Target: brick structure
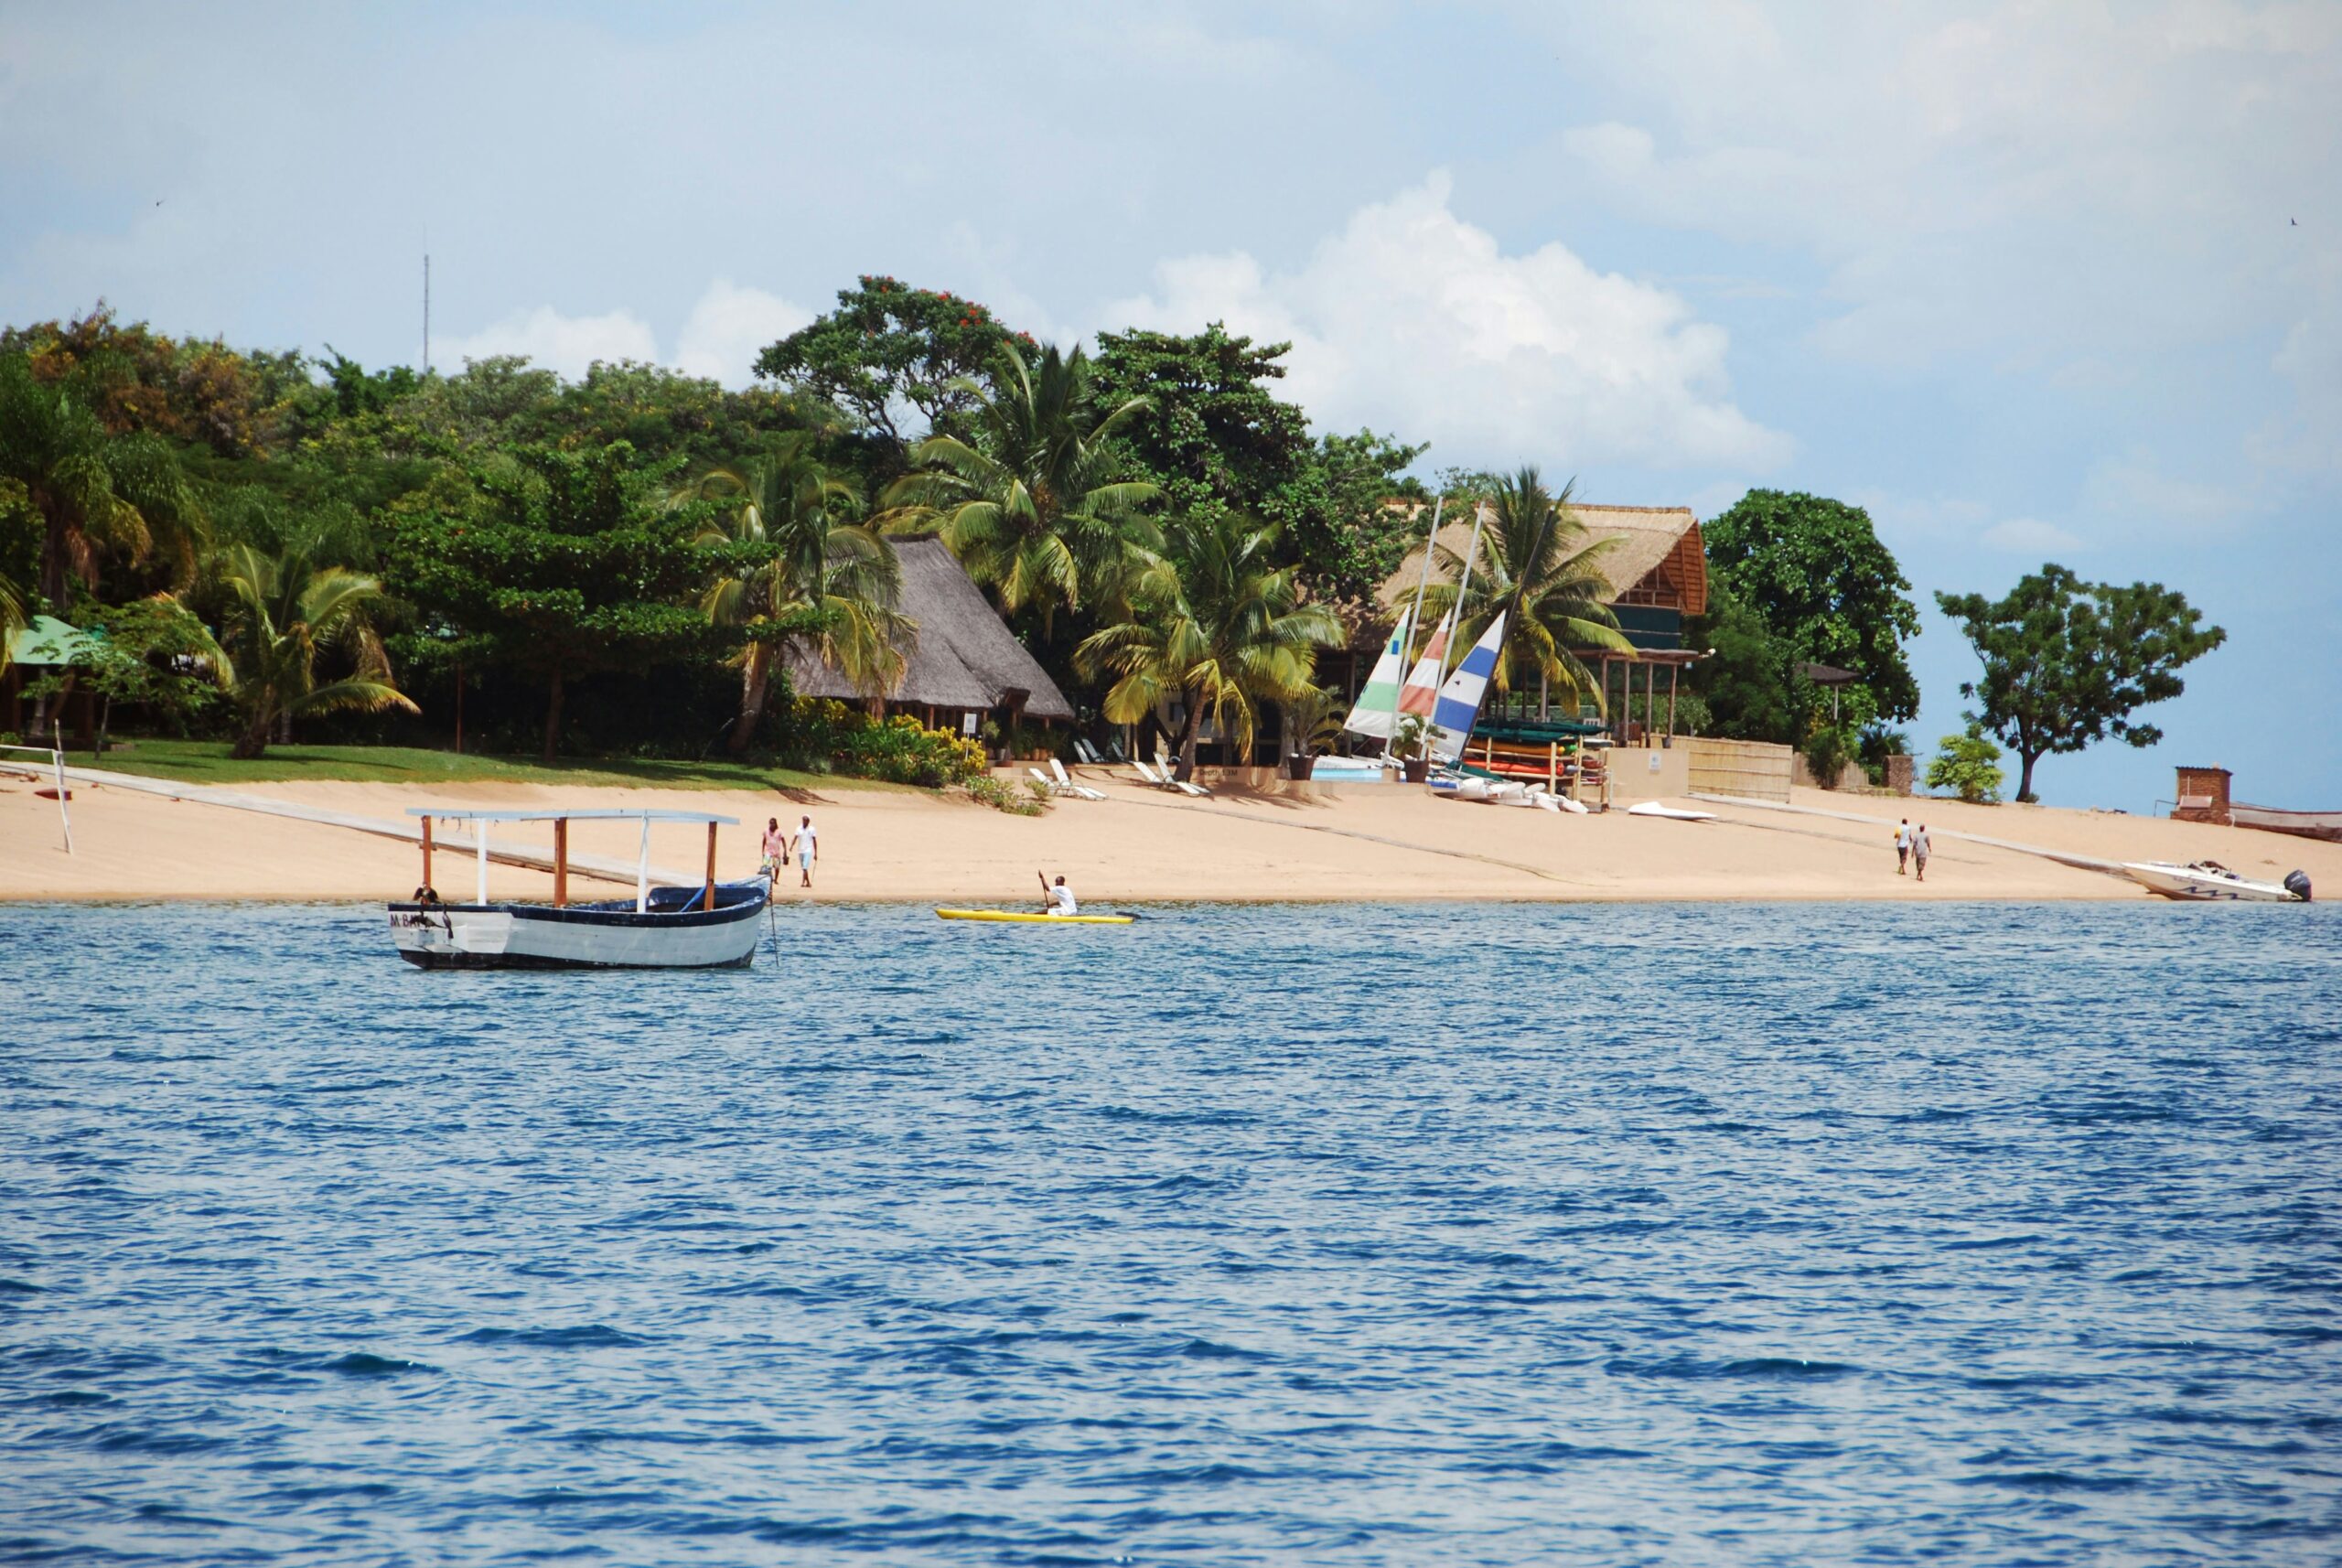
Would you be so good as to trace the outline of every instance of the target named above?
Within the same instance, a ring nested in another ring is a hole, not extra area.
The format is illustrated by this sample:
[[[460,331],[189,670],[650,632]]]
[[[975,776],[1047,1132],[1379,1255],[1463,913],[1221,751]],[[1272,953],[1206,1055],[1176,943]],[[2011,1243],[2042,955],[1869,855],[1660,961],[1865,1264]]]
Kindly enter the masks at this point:
[[[1912,794],[1914,783],[1914,758],[1908,755],[1894,754],[1885,758],[1885,783],[1889,791],[1896,795],[1907,797]]]
[[[2224,768],[2177,768],[2176,802],[2171,814],[2173,819],[2230,825],[2232,821],[2230,806],[2230,771]]]

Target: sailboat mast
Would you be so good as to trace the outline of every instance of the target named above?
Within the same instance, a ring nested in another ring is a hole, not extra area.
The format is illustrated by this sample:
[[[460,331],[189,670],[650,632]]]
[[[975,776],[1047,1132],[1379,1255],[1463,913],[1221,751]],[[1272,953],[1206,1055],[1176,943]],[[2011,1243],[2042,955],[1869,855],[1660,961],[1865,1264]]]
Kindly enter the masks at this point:
[[[1432,558],[1444,510],[1444,494],[1435,500],[1434,515],[1424,550],[1417,593],[1406,624],[1409,636],[1419,628],[1422,605],[1426,591]],[[1399,726],[1404,683],[1403,679],[1393,693],[1391,714],[1392,725],[1391,736],[1395,738]],[[1402,637],[1401,647],[1402,669],[1405,668],[1406,642]]]
[[[1485,498],[1475,501],[1475,521],[1465,564],[1459,581],[1453,616],[1453,629],[1449,640],[1452,645],[1464,647],[1464,607],[1486,513]],[[1445,650],[1443,650],[1434,691],[1445,685],[1447,674]],[[1425,738],[1426,747],[1432,743],[1428,732]],[[1458,661],[1459,667],[1464,654],[1459,652]]]

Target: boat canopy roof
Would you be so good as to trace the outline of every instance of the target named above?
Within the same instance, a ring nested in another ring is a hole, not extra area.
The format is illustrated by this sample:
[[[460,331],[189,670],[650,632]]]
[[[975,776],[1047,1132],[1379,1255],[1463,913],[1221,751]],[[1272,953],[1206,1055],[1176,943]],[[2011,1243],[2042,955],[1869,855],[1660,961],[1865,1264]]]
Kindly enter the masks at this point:
[[[738,825],[738,818],[692,811],[623,809],[532,810],[529,811],[478,811],[432,807],[408,809],[407,815],[442,820],[490,822],[570,820],[621,820]]]

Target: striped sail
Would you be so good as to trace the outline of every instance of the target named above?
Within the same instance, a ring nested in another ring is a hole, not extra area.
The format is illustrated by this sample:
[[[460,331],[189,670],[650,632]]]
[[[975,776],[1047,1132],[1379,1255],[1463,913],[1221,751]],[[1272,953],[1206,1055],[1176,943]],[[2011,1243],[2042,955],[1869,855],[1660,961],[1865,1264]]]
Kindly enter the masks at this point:
[[[1366,736],[1388,739],[1393,732],[1408,637],[1411,631],[1412,612],[1403,612],[1342,728],[1347,732]]]
[[[1432,714],[1454,618],[1452,610],[1442,621],[1409,674],[1400,697],[1400,708],[1402,713],[1429,718]]]
[[[1438,693],[1433,717],[1434,751],[1443,760],[1453,760],[1461,753],[1472,729],[1503,643],[1506,617],[1500,612]]]

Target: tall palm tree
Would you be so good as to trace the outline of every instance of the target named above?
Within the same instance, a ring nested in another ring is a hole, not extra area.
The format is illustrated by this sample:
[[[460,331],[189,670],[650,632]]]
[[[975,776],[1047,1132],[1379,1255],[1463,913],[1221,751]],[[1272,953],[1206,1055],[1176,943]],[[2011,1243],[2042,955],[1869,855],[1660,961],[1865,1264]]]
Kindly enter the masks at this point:
[[[773,664],[786,644],[801,639],[866,694],[876,697],[892,686],[904,667],[903,645],[917,630],[896,608],[900,586],[899,564],[890,543],[872,529],[850,521],[862,498],[853,482],[831,473],[815,454],[811,434],[794,431],[778,437],[764,454],[711,470],[684,487],[678,499],[714,502],[717,520],[697,538],[701,545],[762,545],[751,564],[718,578],[703,596],[702,607],[715,624],[745,628],[740,709],[726,743],[733,754],[745,753],[765,710]]]
[[[338,566],[321,566],[298,544],[274,557],[244,542],[224,550],[214,564],[215,583],[228,601],[221,620],[232,698],[242,712],[240,732],[230,755],[245,759],[262,756],[281,718],[337,710],[420,712],[395,686],[381,643],[369,618],[369,611],[385,597],[378,579]],[[349,659],[352,673],[319,685],[317,660],[321,650],[338,650]]]
[[[962,383],[975,398],[971,441],[942,434],[928,437],[911,454],[920,469],[889,486],[884,502],[895,510],[891,527],[939,527],[943,540],[977,582],[993,586],[1010,612],[1034,606],[1047,629],[1057,609],[1079,607],[1105,590],[1133,564],[1131,550],[1152,537],[1137,510],[1160,493],[1153,483],[1123,479],[1110,437],[1147,403],[1140,397],[1103,409],[1093,392],[1090,363],[1079,347],[1068,357],[1050,346],[1030,368],[1013,344],[1004,348],[991,387]]]
[[[27,355],[0,353],[0,489],[13,492],[42,520],[42,542],[36,592],[50,612],[63,614],[70,577],[94,584],[102,548],[135,563],[159,548],[170,557],[176,577],[184,582],[195,573],[202,526],[201,510],[170,448],[150,434],[113,434],[70,383],[46,384],[34,375]]]
[[[5,672],[11,664],[16,636],[27,623],[22,594],[5,574],[0,574],[0,672]]]
[[[1252,744],[1261,702],[1295,698],[1312,687],[1316,648],[1339,644],[1346,633],[1329,608],[1299,603],[1295,566],[1278,567],[1271,562],[1277,530],[1240,516],[1219,515],[1176,519],[1164,531],[1165,551],[1150,559],[1128,584],[1126,617],[1085,639],[1075,650],[1075,663],[1089,679],[1113,676],[1102,710],[1112,723],[1140,723],[1166,697],[1178,696],[1186,705],[1177,740],[1176,778],[1191,779],[1201,722],[1207,712],[1242,751]]]
[[[1471,570],[1454,646],[1464,648],[1478,639],[1499,611],[1510,616],[1492,682],[1499,693],[1511,691],[1515,679],[1537,672],[1566,692],[1600,695],[1598,681],[1573,651],[1585,647],[1631,652],[1632,645],[1619,630],[1616,614],[1605,601],[1613,590],[1599,564],[1614,544],[1610,539],[1587,542],[1585,528],[1570,508],[1574,481],[1555,496],[1545,490],[1538,468],[1527,465],[1510,478],[1499,480],[1489,499],[1489,513]],[[1431,586],[1424,597],[1426,618],[1443,615],[1456,604],[1465,558],[1440,544],[1438,564],[1452,580]]]

